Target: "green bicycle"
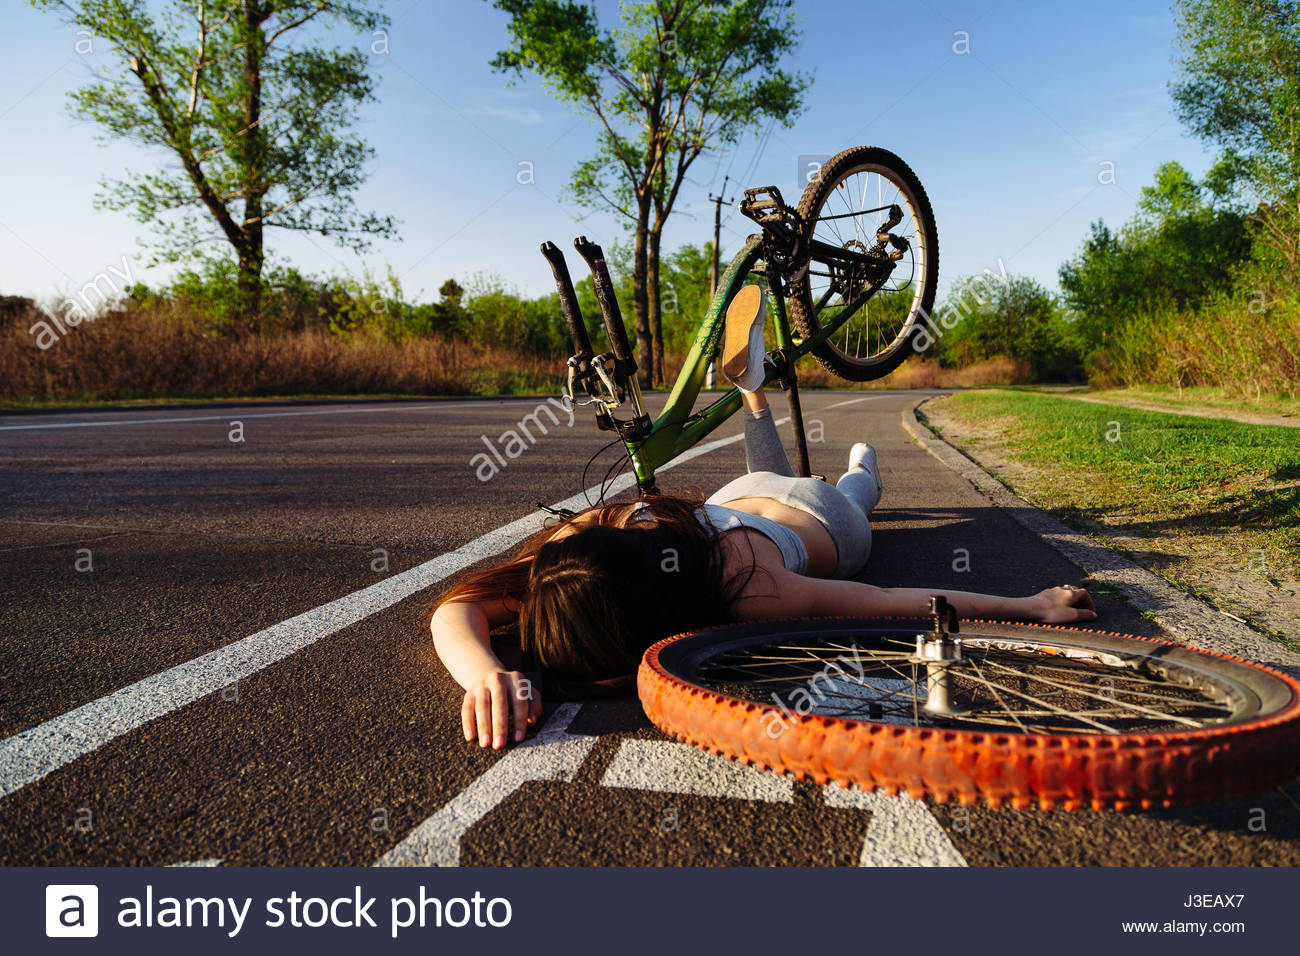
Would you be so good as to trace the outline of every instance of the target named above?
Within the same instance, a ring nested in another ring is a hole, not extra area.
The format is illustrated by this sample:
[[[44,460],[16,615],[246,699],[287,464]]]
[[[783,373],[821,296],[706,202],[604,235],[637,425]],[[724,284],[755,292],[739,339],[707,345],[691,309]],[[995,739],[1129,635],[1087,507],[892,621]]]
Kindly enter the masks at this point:
[[[796,374],[797,360],[811,353],[828,371],[851,382],[869,381],[886,375],[916,351],[916,338],[933,306],[938,276],[938,240],[930,204],[919,179],[899,157],[880,147],[862,146],[843,150],[828,161],[806,187],[796,209],[785,204],[776,186],[747,189],[739,211],[762,227],[741,248],[722,275],[693,344],[661,413],[652,420],[645,407],[636,378],[637,367],[601,247],[580,236],[574,246],[589,266],[611,348],[604,354],[594,353],[562,252],[550,241],[540,247],[554,272],[562,311],[575,348],[567,364],[566,396],[576,404],[595,404],[598,426],[617,432],[626,447],[642,494],[655,492],[655,472],[706,437],[741,407],[739,390],[732,388],[699,412],[693,409],[723,335],[727,307],[740,288],[754,282],[765,288],[776,330],[769,381],[779,381],[788,392],[800,473],[810,474]],[[614,413],[630,404],[631,418],[617,418]]]
[[[805,779],[992,806],[1059,808],[1144,808],[1235,796],[1293,779],[1300,764],[1300,681],[1258,664],[1132,635],[1019,623],[958,620],[945,598],[931,598],[930,619],[849,617],[739,622],[668,637],[647,649],[638,674],[638,693],[647,715],[663,732],[713,753]],[[645,410],[635,376],[636,367],[600,247],[580,237],[574,245],[590,266],[612,350],[594,355],[562,255],[552,243],[544,243],[576,349],[568,364],[567,396],[584,390],[602,428],[615,430],[627,448],[642,494],[655,492],[655,472],[711,432],[742,406],[737,388],[694,413],[709,362],[720,346],[728,305],[746,283],[759,283],[769,297],[776,344],[768,377],[788,389],[802,475],[810,474],[794,368],[808,353],[844,380],[868,381],[885,375],[914,353],[934,299],[938,267],[937,239],[929,202],[916,176],[898,157],[878,147],[855,147],[831,158],[791,210],[774,187],[747,190],[740,209],[763,230],[750,237],[724,273],[665,407],[653,422]],[[613,415],[630,402],[632,418]]]

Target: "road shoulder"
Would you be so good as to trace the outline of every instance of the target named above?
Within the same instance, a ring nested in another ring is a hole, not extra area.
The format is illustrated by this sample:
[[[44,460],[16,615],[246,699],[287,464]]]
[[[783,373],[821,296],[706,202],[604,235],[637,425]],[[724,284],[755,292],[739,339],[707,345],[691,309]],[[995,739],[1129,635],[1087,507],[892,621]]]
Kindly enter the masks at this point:
[[[1228,654],[1272,666],[1300,677],[1300,656],[1223,613],[1181,591],[1115,549],[1108,547],[1073,529],[1015,494],[974,457],[943,440],[917,417],[933,399],[928,398],[902,409],[901,426],[925,451],[970,482],[980,494],[1089,574],[1091,578],[1117,591],[1165,630],[1171,640],[1206,650]]]

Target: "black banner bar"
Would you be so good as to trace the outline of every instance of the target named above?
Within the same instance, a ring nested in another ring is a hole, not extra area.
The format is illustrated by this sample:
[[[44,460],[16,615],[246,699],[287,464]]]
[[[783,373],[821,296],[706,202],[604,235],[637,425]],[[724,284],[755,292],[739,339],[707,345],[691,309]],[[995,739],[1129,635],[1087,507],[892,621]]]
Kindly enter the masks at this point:
[[[578,953],[829,952],[929,951],[933,946],[963,952],[995,947],[1007,952],[1181,954],[1267,945],[1293,949],[1296,875],[1292,870],[1220,869],[860,869],[856,870],[660,869],[184,869],[0,869],[4,950],[13,953],[277,953],[304,951],[315,954],[371,952]]]

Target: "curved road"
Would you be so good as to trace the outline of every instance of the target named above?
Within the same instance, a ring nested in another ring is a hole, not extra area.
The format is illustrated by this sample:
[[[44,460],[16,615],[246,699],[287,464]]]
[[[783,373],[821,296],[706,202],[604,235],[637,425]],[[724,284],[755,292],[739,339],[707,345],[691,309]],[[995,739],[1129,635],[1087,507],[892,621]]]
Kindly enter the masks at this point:
[[[582,464],[609,439],[585,414],[539,412],[539,399],[219,405],[0,415],[0,601],[5,609],[0,684],[0,861],[7,865],[106,864],[851,865],[1294,865],[1300,862],[1300,788],[1297,784],[1228,803],[1168,811],[1102,814],[953,808],[790,781],[708,757],[666,739],[646,721],[634,699],[548,706],[544,730],[520,748],[488,753],[460,739],[457,688],[434,657],[422,619],[429,599],[450,576],[507,547],[536,522],[536,502],[559,503],[581,492]],[[806,392],[814,470],[838,474],[854,440],[876,443],[887,491],[874,518],[875,552],[863,578],[881,585],[928,584],[1021,594],[1082,578],[1081,572],[906,437],[898,419],[918,393]],[[738,422],[726,426],[706,450],[663,475],[662,487],[712,489],[744,469]],[[1128,606],[1101,596],[1102,627],[1142,634],[1160,633]]]

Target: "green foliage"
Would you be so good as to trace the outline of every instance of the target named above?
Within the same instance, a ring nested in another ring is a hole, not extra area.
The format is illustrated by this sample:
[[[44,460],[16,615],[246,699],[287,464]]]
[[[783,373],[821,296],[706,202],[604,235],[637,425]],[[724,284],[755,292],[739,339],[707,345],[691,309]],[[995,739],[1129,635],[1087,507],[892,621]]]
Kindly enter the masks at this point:
[[[588,90],[601,89],[605,73],[614,96],[589,106],[607,127],[595,156],[577,165],[569,189],[579,204],[610,209],[636,221],[638,200],[650,195],[667,217],[688,168],[704,151],[734,146],[745,132],[774,120],[789,128],[803,107],[802,97],[810,82],[808,77],[779,68],[781,58],[793,50],[799,38],[791,3],[766,0],[732,0],[726,3],[692,5],[678,0],[656,0],[624,6],[622,30],[604,34],[588,50],[599,51],[600,63],[565,62],[558,76],[551,64],[535,64],[533,70],[556,78],[552,88],[565,99],[587,103]],[[501,53],[493,65],[520,70],[532,45]],[[599,32],[594,19],[583,28]]]
[[[1116,234],[1098,221],[1078,254],[1060,268],[1060,282],[1093,377],[1102,383],[1163,385],[1180,388],[1210,386],[1257,400],[1267,392],[1294,394],[1300,378],[1300,311],[1294,291],[1300,275],[1300,6],[1294,0],[1180,0],[1175,6],[1180,76],[1170,87],[1178,116],[1192,133],[1224,151],[1200,184],[1174,162],[1161,166],[1152,185],[1144,188],[1136,216]]]
[[[492,274],[480,273],[471,278],[466,295],[465,308],[468,314],[469,336],[472,340],[527,352],[556,355],[572,351],[567,342],[567,330],[560,313],[557,296],[553,294],[537,299],[528,299],[506,285],[500,277]]]
[[[710,279],[711,255],[710,245],[687,245],[682,246],[661,262],[660,279],[664,346],[667,351],[681,354],[686,352],[693,343],[700,324],[706,314],[712,298]]]
[[[1114,336],[1131,316],[1150,309],[1194,307],[1208,295],[1231,284],[1234,273],[1250,256],[1250,243],[1243,214],[1231,202],[1234,160],[1230,157],[1217,164],[1200,184],[1176,161],[1158,167],[1153,185],[1143,187],[1136,216],[1116,234],[1099,220],[1093,226],[1079,253],[1060,267],[1060,283],[1072,317],[1076,343],[1085,354],[1092,354]]]
[[[470,316],[464,304],[465,289],[454,279],[448,279],[439,288],[439,302],[410,306],[406,319],[406,325],[411,334],[466,338],[471,334]]]
[[[621,5],[621,27],[602,29],[593,6],[571,0],[496,0],[495,6],[509,15],[509,46],[492,60],[493,67],[517,75],[533,72],[555,96],[595,119],[602,131],[595,156],[577,165],[568,188],[579,204],[607,208],[627,218],[634,236],[631,301],[645,384],[662,375],[651,345],[660,338],[662,275],[656,276],[659,239],[691,164],[707,150],[733,146],[746,131],[777,120],[788,127],[801,110],[808,77],[782,69],[779,63],[798,41],[792,0],[722,0],[709,4],[683,0],[649,0]]]
[[[124,211],[155,228],[157,259],[186,262],[205,257],[210,240],[227,241],[238,259],[240,303],[252,328],[258,325],[265,228],[315,232],[353,249],[365,247],[369,235],[393,235],[394,221],[357,211],[352,196],[374,151],[346,131],[373,90],[365,52],[289,42],[306,26],[338,26],[369,32],[388,22],[367,3],[279,0],[275,3],[218,3],[213,0],[174,0],[156,16],[144,0],[31,0],[35,6],[54,11],[67,22],[107,40],[117,66],[71,95],[73,114],[98,124],[106,139],[123,139],[167,155],[171,164],[161,171],[129,172],[119,181],[106,183],[96,202],[102,207]]]
[[[403,322],[404,307],[400,281],[389,267],[385,282],[378,280],[367,270],[360,279],[348,278],[335,288],[333,294],[333,310],[329,317],[329,330],[336,335],[350,335],[361,334],[399,339],[409,332],[409,326]]]
[[[141,309],[170,313],[180,325],[206,336],[224,336],[240,333],[242,318],[238,293],[239,279],[237,266],[227,259],[211,259],[180,271],[166,287],[156,290],[138,283],[127,290],[127,305]],[[305,275],[295,268],[271,265],[263,273],[264,290],[261,331],[268,335],[307,330],[327,330],[339,307],[338,292],[345,285],[335,280],[324,280]]]
[[[939,356],[944,364],[963,367],[1001,356],[1025,363],[1033,381],[1066,381],[1076,379],[1080,373],[1078,353],[1073,345],[1073,332],[1056,297],[1031,278],[1023,276],[996,277],[988,274],[958,281],[948,299],[938,313],[940,326],[949,326],[938,339]]]
[[[1204,299],[1194,311],[1167,306],[1140,312],[1118,330],[1104,349],[1095,355],[1091,366],[1094,379],[1104,385],[1156,385],[1176,388],[1213,387],[1233,396],[1256,401],[1271,395],[1286,395],[1294,399],[1300,392],[1300,297],[1293,290],[1271,299],[1250,290],[1223,290]]]
[[[1176,10],[1181,76],[1170,88],[1179,117],[1192,133],[1231,152],[1238,176],[1247,184],[1259,204],[1251,217],[1256,241],[1256,255],[1271,276],[1273,287],[1293,287],[1300,278],[1300,220],[1295,203],[1300,195],[1300,5],[1293,0],[1178,0]]]

